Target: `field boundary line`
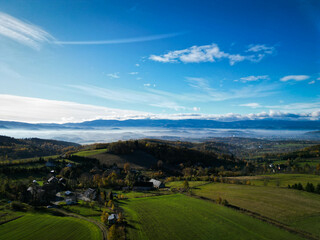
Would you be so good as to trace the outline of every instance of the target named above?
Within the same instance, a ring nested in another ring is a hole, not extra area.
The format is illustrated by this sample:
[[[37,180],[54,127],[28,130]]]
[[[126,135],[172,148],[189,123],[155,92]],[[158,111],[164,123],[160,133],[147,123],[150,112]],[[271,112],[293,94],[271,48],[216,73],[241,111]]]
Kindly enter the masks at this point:
[[[18,216],[8,220],[2,221],[0,221],[0,225],[2,225],[9,222],[13,221],[20,218],[24,216],[25,215],[20,215],[22,216]]]
[[[319,240],[319,238],[307,232],[299,230],[297,230],[283,223],[273,219],[267,217],[260,214],[234,205],[229,204],[224,206],[234,210],[235,210],[244,214],[268,223],[292,233],[296,234],[302,237],[312,240]],[[217,204],[215,200],[206,197],[194,195],[192,195],[184,194],[187,196],[212,202],[212,203]]]
[[[84,217],[84,216],[69,212],[63,209],[56,209],[56,211],[57,211],[64,214],[64,215],[80,219],[85,220],[94,224],[101,230],[102,234],[102,240],[107,240],[107,230],[105,226],[101,223],[93,219],[88,218]]]

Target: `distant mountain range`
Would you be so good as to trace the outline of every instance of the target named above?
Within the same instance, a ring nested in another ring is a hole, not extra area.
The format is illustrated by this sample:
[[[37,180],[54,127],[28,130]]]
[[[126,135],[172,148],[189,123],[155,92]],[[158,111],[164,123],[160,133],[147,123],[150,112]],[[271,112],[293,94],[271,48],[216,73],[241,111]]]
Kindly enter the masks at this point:
[[[151,127],[174,128],[207,128],[230,129],[255,129],[278,130],[320,130],[320,121],[296,121],[267,119],[259,120],[248,120],[224,122],[223,121],[190,119],[178,120],[173,120],[159,119],[155,120],[151,119],[138,119],[136,120],[97,120],[78,123],[52,124],[48,123],[33,124],[29,123],[8,121],[0,121],[0,129],[24,129],[29,130],[52,129],[90,129],[128,127]]]

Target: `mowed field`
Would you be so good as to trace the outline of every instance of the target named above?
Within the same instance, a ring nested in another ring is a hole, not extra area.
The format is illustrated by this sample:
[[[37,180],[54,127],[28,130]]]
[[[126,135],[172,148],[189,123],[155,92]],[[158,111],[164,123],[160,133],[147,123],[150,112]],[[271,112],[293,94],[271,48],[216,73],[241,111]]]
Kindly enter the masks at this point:
[[[289,183],[291,185],[292,185],[299,182],[304,186],[309,182],[314,184],[315,186],[320,183],[320,176],[318,175],[304,174],[272,174],[268,175],[248,176],[230,178],[229,179],[248,180],[254,185],[261,186],[267,185],[268,186],[276,186],[278,185],[282,187],[287,187]]]
[[[232,205],[240,207],[285,224],[297,230],[310,233],[314,236],[320,237],[320,195],[297,190],[277,187],[254,186],[248,185],[243,185],[220,183],[213,183],[200,186],[192,190],[194,194],[200,196],[215,200],[219,197],[227,200]]]
[[[0,239],[3,240],[45,240],[54,240],[58,239],[63,240],[99,240],[102,238],[100,229],[95,225],[89,222],[79,219],[71,217],[61,217],[44,214],[28,214],[20,218],[4,224],[0,225]]]
[[[127,228],[129,239],[133,240],[137,239],[141,240],[146,239],[158,240],[169,239],[182,240],[195,239],[199,240],[210,239],[217,239],[221,240],[228,239],[252,239],[256,240],[261,239],[303,239],[298,236],[276,227],[272,225],[241,213],[232,209],[215,204],[211,202],[194,198],[179,194],[164,196],[132,199],[121,201],[121,206],[125,212],[126,219],[129,225]]]
[[[165,183],[166,188],[167,187],[174,188],[180,189],[178,188],[183,188],[184,181],[172,181],[174,182],[169,182]],[[206,184],[211,183],[207,181],[189,181],[188,183],[190,188],[195,187]]]

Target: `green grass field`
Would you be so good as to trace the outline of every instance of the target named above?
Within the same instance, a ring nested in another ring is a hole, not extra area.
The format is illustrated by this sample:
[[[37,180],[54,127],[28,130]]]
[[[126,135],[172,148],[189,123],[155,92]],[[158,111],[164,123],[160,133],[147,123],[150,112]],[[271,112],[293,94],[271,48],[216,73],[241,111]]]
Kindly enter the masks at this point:
[[[167,187],[174,188],[183,188],[183,185],[184,181],[172,181],[174,182],[169,182],[165,183],[166,188]],[[210,183],[206,181],[188,181],[189,185],[189,187],[194,187],[205,184]]]
[[[92,150],[80,151],[76,153],[72,154],[78,156],[87,157],[102,153],[106,152],[108,150],[106,149],[99,149],[95,150]]]
[[[158,240],[156,239],[184,239],[182,240],[195,239],[199,240],[206,239],[217,239],[221,240],[226,239],[284,239],[301,239],[301,238],[284,230],[233,210],[210,202],[189,197],[179,194],[156,197],[129,199],[131,200],[121,201],[121,206],[124,210],[129,226],[127,227],[129,239],[133,240],[137,239],[141,240],[146,239]]]
[[[194,194],[215,200],[219,197],[226,199],[231,204],[254,212],[266,217],[276,220],[293,227],[299,230],[306,231],[316,236],[320,237],[320,195],[291,189],[273,187],[255,186],[231,184],[213,183],[197,187],[197,189],[193,189]]]
[[[277,186],[277,184],[282,187],[287,187],[289,183],[290,185],[301,182],[304,187],[308,182],[315,184],[313,185],[317,185],[320,181],[320,176],[318,175],[304,174],[272,174],[268,175],[248,176],[229,178],[231,179],[248,180],[253,184],[258,186],[262,186],[267,183],[267,186]]]
[[[44,214],[27,214],[20,218],[4,224],[0,225],[0,240],[17,240],[15,239],[23,240],[45,240],[54,240],[58,239],[63,240],[91,240],[101,239],[101,232],[99,228],[93,224],[89,222],[75,218],[69,217],[60,217]]]

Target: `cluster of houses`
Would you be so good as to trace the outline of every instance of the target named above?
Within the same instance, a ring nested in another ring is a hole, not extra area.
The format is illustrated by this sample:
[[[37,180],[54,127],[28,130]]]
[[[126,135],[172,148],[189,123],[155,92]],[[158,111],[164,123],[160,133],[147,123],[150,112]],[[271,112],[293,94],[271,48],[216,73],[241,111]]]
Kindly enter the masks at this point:
[[[48,203],[56,198],[56,194],[60,191],[64,190],[66,186],[66,181],[63,177],[59,179],[54,176],[51,176],[41,187],[40,184],[35,180],[33,180],[32,184],[27,190],[27,200],[32,203],[37,204],[43,204]]]

